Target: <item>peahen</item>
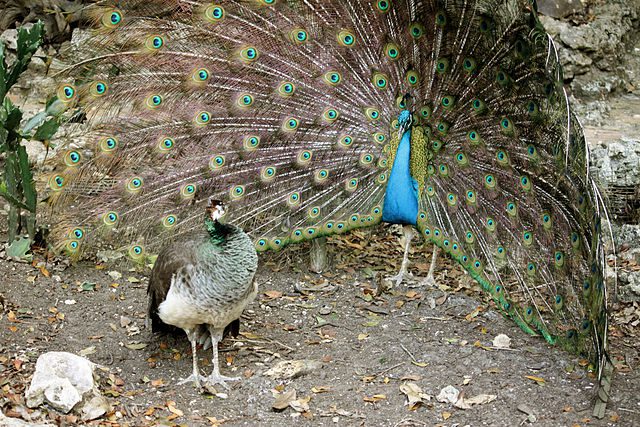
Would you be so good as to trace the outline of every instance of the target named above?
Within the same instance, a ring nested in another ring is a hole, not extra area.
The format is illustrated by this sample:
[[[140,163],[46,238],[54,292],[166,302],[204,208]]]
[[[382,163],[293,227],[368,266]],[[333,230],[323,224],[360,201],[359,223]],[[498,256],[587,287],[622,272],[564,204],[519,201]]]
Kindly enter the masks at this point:
[[[83,147],[68,147],[56,156],[58,164],[48,181],[52,218],[51,238],[55,246],[76,256],[105,247],[124,249],[136,260],[201,225],[201,200],[213,196],[232,206],[228,220],[248,231],[259,252],[386,222],[407,225],[458,262],[522,329],[590,358],[599,367],[605,361],[607,322],[601,219],[606,213],[600,193],[590,177],[587,148],[579,122],[569,108],[556,48],[537,19],[535,2],[523,0],[276,0],[162,1],[104,1],[89,9],[96,22],[96,32],[69,52],[60,74],[59,101],[86,115],[89,143]]]
[[[258,256],[252,241],[240,228],[217,221],[224,213],[224,204],[216,200],[209,200],[204,223],[206,231],[196,232],[168,245],[161,250],[151,273],[148,289],[149,302],[148,316],[153,332],[170,330],[171,326],[183,329],[187,335],[192,346],[193,374],[182,382],[193,381],[199,389],[202,385],[197,365],[196,344],[205,334],[201,327],[206,326],[213,350],[213,372],[205,379],[205,386],[225,383],[239,378],[222,376],[219,371],[218,344],[227,328],[238,329],[240,316],[245,308],[257,296],[257,287],[253,279],[257,268]]]

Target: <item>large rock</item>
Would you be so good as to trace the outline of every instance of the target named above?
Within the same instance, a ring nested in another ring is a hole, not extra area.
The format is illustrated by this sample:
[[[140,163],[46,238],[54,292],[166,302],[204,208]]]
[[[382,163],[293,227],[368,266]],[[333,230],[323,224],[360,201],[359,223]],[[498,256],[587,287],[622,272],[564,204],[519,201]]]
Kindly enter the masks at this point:
[[[34,408],[46,402],[52,407],[64,413],[69,413],[86,396],[90,398],[97,389],[94,382],[93,372],[96,365],[84,358],[67,352],[51,352],[40,355],[36,363],[36,369],[29,388],[26,393],[26,400],[27,406]]]

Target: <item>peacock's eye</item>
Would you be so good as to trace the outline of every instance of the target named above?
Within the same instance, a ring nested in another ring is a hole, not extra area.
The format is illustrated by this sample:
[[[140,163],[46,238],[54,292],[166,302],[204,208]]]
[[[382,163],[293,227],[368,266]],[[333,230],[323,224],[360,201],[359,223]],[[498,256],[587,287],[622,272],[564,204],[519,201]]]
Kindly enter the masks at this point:
[[[410,25],[409,30],[410,33],[413,38],[421,38],[424,33],[424,28],[421,24],[417,23],[414,23]]]
[[[338,33],[337,37],[339,44],[346,47],[350,47],[354,45],[356,40],[354,35],[351,31],[347,30],[343,30]]]
[[[212,5],[206,8],[205,11],[205,17],[208,21],[213,22],[213,23],[218,22],[223,19],[225,15],[225,11],[224,10],[221,6],[217,5]]]
[[[379,0],[376,5],[378,10],[381,12],[388,12],[390,7],[390,2],[386,0]]]

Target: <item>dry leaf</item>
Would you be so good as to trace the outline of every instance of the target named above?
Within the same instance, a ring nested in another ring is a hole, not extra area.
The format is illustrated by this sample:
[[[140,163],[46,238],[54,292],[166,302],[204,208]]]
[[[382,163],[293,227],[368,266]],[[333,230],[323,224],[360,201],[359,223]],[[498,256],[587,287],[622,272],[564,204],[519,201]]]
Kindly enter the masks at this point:
[[[358,338],[359,342],[360,341],[367,339],[369,336],[369,334],[364,333],[360,333],[357,338]]]
[[[525,378],[529,379],[533,381],[534,381],[540,385],[545,385],[545,381],[544,379],[540,377],[527,375]]]
[[[272,408],[277,411],[281,411],[290,406],[288,405],[296,399],[296,390],[294,389],[289,391],[277,394],[274,403],[272,404]]]
[[[308,412],[310,408],[308,404],[311,399],[311,397],[305,397],[307,398],[303,398],[291,401],[289,404],[290,407],[297,412],[304,413]]]
[[[131,342],[133,343],[129,343],[125,344],[125,347],[129,349],[136,350],[140,350],[145,348],[149,344],[145,343],[137,342]]]
[[[461,409],[470,409],[472,405],[476,405],[485,404],[494,401],[498,397],[495,395],[481,394],[468,399],[463,396],[456,402],[454,406]]]
[[[370,397],[365,396],[363,399],[366,402],[373,403],[377,402],[381,400],[385,400],[386,399],[386,395],[382,394],[377,394]]]
[[[440,415],[442,415],[443,420],[448,420],[451,416],[452,414],[449,412],[444,412]]]
[[[277,299],[282,297],[283,295],[283,293],[279,291],[275,290],[268,290],[264,292],[264,295],[270,299]]]
[[[174,414],[178,417],[182,417],[184,414],[183,412],[175,407],[176,402],[172,401],[169,401],[165,403],[169,411]]]
[[[311,391],[314,393],[325,393],[330,391],[330,387],[326,386],[321,386],[317,387],[312,387]]]
[[[409,383],[405,383],[400,386],[400,391],[407,396],[407,400],[406,405],[408,405],[410,410],[414,410],[415,409],[426,400],[427,401],[432,398],[427,394],[423,393],[422,389],[414,383],[410,382]]]

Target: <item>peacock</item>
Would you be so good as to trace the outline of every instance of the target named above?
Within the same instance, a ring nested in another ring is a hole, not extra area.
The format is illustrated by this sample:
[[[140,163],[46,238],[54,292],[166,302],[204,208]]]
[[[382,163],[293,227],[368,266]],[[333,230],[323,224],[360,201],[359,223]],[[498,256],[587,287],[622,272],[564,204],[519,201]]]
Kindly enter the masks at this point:
[[[198,389],[203,390],[203,380],[205,389],[216,384],[226,386],[226,382],[240,379],[221,375],[219,370],[218,345],[227,329],[236,335],[240,316],[247,305],[256,297],[258,288],[253,279],[258,265],[258,256],[251,238],[239,228],[228,224],[222,224],[217,220],[224,215],[225,207],[221,201],[210,199],[206,208],[205,225],[206,231],[197,232],[165,246],[160,252],[151,273],[148,289],[149,302],[148,309],[148,319],[153,332],[170,331],[173,326],[184,330],[191,344],[192,351],[193,373],[181,382],[194,382]],[[207,377],[202,379],[198,370],[196,345],[204,337],[210,337],[213,353],[213,372]]]
[[[85,120],[87,142],[58,149],[53,170],[46,180],[53,247],[77,258],[104,248],[120,249],[139,262],[169,241],[178,241],[201,224],[202,205],[212,196],[231,207],[225,219],[248,231],[259,253],[383,223],[399,224],[457,262],[487,293],[499,309],[528,333],[590,358],[597,370],[606,361],[607,317],[601,218],[606,218],[605,202],[590,175],[587,147],[579,121],[571,111],[555,46],[539,22],[533,0],[271,0],[163,1],[122,0],[100,2],[88,9],[96,25],[93,34],[66,53],[59,71],[58,100],[77,121]]]

